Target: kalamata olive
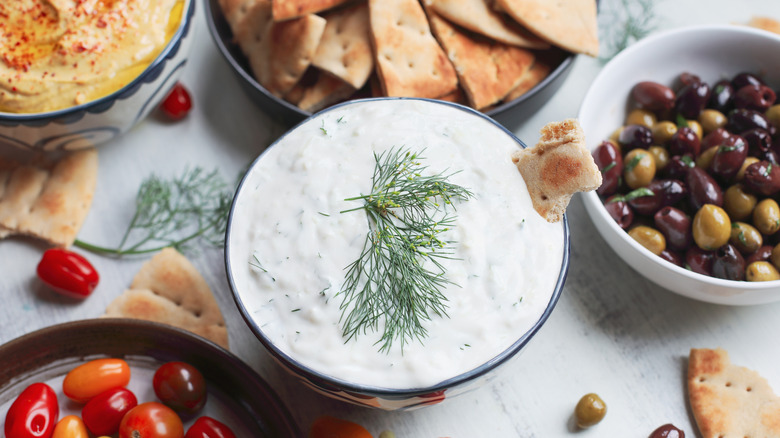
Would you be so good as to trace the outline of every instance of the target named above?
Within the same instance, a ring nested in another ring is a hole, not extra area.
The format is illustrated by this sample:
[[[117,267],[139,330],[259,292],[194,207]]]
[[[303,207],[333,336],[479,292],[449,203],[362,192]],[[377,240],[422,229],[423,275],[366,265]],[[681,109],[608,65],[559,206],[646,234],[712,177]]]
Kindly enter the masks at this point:
[[[699,155],[701,146],[701,142],[699,138],[690,127],[680,127],[669,141],[668,148],[671,155],[679,155],[690,154],[695,157]]]
[[[661,258],[680,267],[684,267],[684,260],[683,256],[679,253],[666,249],[657,255]]]
[[[776,129],[762,113],[754,110],[744,109],[735,109],[728,114],[728,122],[725,128],[731,132],[741,133],[753,129],[763,129],[773,135]]]
[[[659,231],[646,225],[640,225],[632,228],[628,231],[629,236],[633,238],[637,242],[655,255],[659,255],[662,251],[666,249],[666,243],[664,235]]]
[[[708,134],[719,128],[721,128],[725,126],[727,122],[726,116],[721,112],[717,110],[709,108],[706,108],[700,112],[698,120],[703,130],[704,134]]]
[[[607,199],[604,204],[605,208],[610,215],[622,229],[628,229],[633,222],[634,214],[628,203],[624,201],[622,196],[615,195]]]
[[[575,418],[577,426],[581,428],[585,428],[590,427],[600,422],[605,416],[607,411],[607,407],[603,400],[595,393],[590,393],[583,396],[578,402],[575,408]]]
[[[652,127],[651,131],[656,144],[665,145],[671,138],[678,129],[676,124],[667,120],[659,121]]]
[[[770,252],[769,259],[768,257],[769,260],[776,269],[780,266],[780,245],[775,245]]]
[[[736,75],[732,78],[731,83],[735,90],[737,90],[747,85],[764,85],[763,80],[755,74],[748,72],[741,72]]]
[[[753,212],[753,225],[763,234],[768,236],[773,234],[780,230],[780,207],[776,201],[770,198],[766,198],[758,202]]]
[[[627,125],[618,136],[618,142],[623,152],[625,153],[637,148],[645,149],[649,147],[653,144],[653,137],[650,129],[641,125]]]
[[[667,149],[663,147],[659,146],[651,146],[648,150],[654,158],[656,166],[656,171],[658,172],[664,169],[668,164],[670,160],[670,155]]]
[[[773,105],[776,99],[776,95],[772,89],[764,85],[755,85],[751,84],[738,89],[734,97],[734,104],[736,108],[742,108],[764,112],[771,106]]]
[[[735,91],[729,80],[721,80],[713,86],[708,106],[713,109],[725,114],[733,107],[733,98]]]
[[[695,161],[691,155],[684,155],[682,156],[675,156],[671,157],[669,163],[665,168],[663,172],[666,178],[682,180],[685,181],[688,171],[695,166]]]
[[[685,265],[692,271],[707,276],[711,276],[712,270],[712,264],[714,256],[714,251],[703,250],[697,246],[693,246],[687,250],[685,254]]]
[[[743,184],[735,184],[728,187],[724,193],[723,202],[723,206],[732,221],[741,221],[750,217],[758,201],[755,195],[745,190]]]
[[[766,151],[763,155],[763,160],[764,160],[775,165],[776,165],[780,164],[780,153],[774,148],[770,148],[770,149]]]
[[[741,135],[748,144],[749,155],[761,158],[765,158],[765,153],[769,150],[772,145],[772,138],[766,130],[756,128],[743,132]]]
[[[731,234],[729,242],[732,245],[743,255],[750,255],[757,251],[763,244],[763,239],[761,233],[753,226],[744,222],[737,221],[732,223]]]
[[[745,274],[745,279],[748,281],[769,281],[780,280],[780,273],[770,262],[764,261],[756,261],[747,266]]]
[[[687,195],[687,189],[682,181],[670,179],[657,179],[650,182],[647,186],[649,193],[643,196],[630,196],[633,192],[626,195],[627,201],[636,213],[647,216],[654,215],[657,211],[663,207],[677,203]]]
[[[720,146],[713,146],[703,151],[695,160],[696,166],[707,171],[710,169],[716,153],[719,151]]]
[[[774,247],[771,245],[762,245],[758,250],[746,257],[745,262],[747,266],[754,262],[759,261],[768,261],[770,258]]]
[[[602,184],[597,190],[598,195],[609,196],[616,192],[620,184],[620,178],[623,172],[623,160],[619,150],[611,141],[603,141],[595,150],[592,154],[595,162],[602,174]]]
[[[654,179],[656,171],[654,157],[645,149],[638,148],[632,150],[624,156],[624,165],[623,178],[626,184],[632,189],[646,186]]]
[[[674,92],[668,87],[659,83],[650,81],[644,81],[638,83],[632,88],[631,95],[635,102],[641,107],[651,111],[661,112],[673,108],[676,96]]]
[[[780,191],[780,166],[774,165],[767,161],[762,160],[748,166],[745,171],[743,182],[746,188],[753,191],[761,194],[765,196],[770,196]]]
[[[639,108],[631,110],[626,118],[625,125],[641,125],[646,127],[652,129],[657,120],[657,118],[655,114],[645,109]]]
[[[677,81],[679,84],[677,85],[678,89],[688,85],[699,83],[701,82],[701,78],[697,75],[689,72],[683,72],[678,76]]]
[[[744,259],[738,250],[732,244],[727,244],[722,246],[717,250],[713,259],[712,272],[712,276],[728,280],[741,281],[745,279],[745,263]]]
[[[718,147],[709,170],[715,175],[725,180],[730,180],[737,174],[748,154],[748,146],[746,141],[740,136],[730,136],[723,144]]]
[[[734,179],[737,182],[741,182],[744,178],[745,173],[748,167],[752,164],[760,161],[760,159],[752,156],[748,156],[743,163],[740,169]]]
[[[701,111],[707,103],[710,97],[710,86],[706,83],[701,81],[699,82],[693,82],[683,87],[677,94],[674,107],[677,113],[688,119],[696,119]]]
[[[701,149],[702,151],[714,146],[719,146],[723,144],[727,139],[733,135],[724,128],[718,128],[713,131],[704,137],[701,142]]]
[[[686,177],[685,182],[689,192],[689,198],[691,206],[696,210],[700,209],[704,204],[711,204],[719,207],[723,205],[723,194],[721,189],[717,182],[707,172],[700,168],[695,167],[688,170]]]
[[[731,234],[731,222],[726,212],[721,207],[711,204],[706,204],[697,211],[694,217],[692,225],[692,232],[695,243],[701,248],[707,250],[714,250],[719,248],[727,243]]]
[[[691,219],[683,211],[671,206],[665,206],[658,211],[654,216],[654,222],[657,229],[662,232],[666,239],[667,248],[672,250],[683,251],[690,247],[692,243]]]
[[[666,424],[659,427],[652,432],[649,438],[685,438],[685,433],[681,430],[671,424]]]

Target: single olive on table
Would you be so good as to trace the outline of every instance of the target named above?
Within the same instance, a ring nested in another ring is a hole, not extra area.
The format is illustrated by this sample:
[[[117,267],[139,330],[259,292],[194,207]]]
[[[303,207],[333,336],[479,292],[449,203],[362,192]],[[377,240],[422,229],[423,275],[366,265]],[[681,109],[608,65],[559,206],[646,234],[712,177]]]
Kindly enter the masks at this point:
[[[593,151],[593,158],[603,174],[603,183],[597,192],[611,217],[639,244],[663,259],[700,274],[734,281],[767,281],[780,279],[780,129],[780,104],[774,90],[777,84],[767,84],[758,74],[743,72],[729,78],[720,78],[712,85],[691,72],[682,72],[672,87],[652,81],[638,82],[629,95],[630,109],[625,118],[625,125],[619,127]]]

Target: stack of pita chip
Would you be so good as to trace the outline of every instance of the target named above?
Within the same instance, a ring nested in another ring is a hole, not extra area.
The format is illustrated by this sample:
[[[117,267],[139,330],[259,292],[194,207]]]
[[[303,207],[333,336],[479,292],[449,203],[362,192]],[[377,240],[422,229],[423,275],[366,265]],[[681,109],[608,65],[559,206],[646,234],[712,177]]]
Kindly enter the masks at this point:
[[[296,105],[304,111],[313,112],[353,97],[382,96],[422,97],[453,101],[486,111],[504,102],[518,98],[544,79],[568,52],[597,56],[598,42],[595,0],[409,0],[219,0],[226,19],[258,82],[271,93]]]

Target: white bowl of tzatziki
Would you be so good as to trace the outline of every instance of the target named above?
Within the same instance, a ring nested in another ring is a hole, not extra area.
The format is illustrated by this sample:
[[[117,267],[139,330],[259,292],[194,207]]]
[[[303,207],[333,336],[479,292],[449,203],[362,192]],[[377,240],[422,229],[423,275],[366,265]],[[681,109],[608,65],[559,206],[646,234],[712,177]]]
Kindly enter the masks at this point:
[[[289,131],[258,157],[241,182],[230,213],[226,243],[226,268],[235,300],[248,326],[277,361],[314,390],[354,403],[386,409],[407,409],[435,403],[475,387],[521,350],[545,322],[560,296],[568,267],[569,245],[567,220],[550,224],[535,211],[523,179],[510,157],[524,144],[491,118],[459,105],[423,99],[382,98],[353,101],[321,111]]]

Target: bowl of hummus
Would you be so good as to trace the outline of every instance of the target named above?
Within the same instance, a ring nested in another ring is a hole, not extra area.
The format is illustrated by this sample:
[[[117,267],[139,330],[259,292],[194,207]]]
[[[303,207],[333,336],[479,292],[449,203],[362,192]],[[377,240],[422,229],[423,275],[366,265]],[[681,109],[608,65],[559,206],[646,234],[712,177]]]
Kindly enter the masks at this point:
[[[0,3],[2,38],[0,46],[0,145],[40,151],[80,149],[108,141],[124,133],[147,115],[175,84],[186,62],[192,39],[195,4],[194,0],[92,0],[84,1],[62,0],[26,0]]]
[[[406,98],[380,98],[346,102],[319,113],[302,122],[264,151],[250,167],[236,194],[230,214],[225,253],[228,278],[236,302],[247,324],[276,361],[314,390],[340,400],[386,410],[411,409],[430,405],[475,388],[495,375],[494,370],[518,355],[549,317],[561,293],[569,264],[569,231],[565,216],[559,222],[548,222],[533,208],[531,196],[512,156],[526,146],[495,120],[464,106],[433,100]]]

